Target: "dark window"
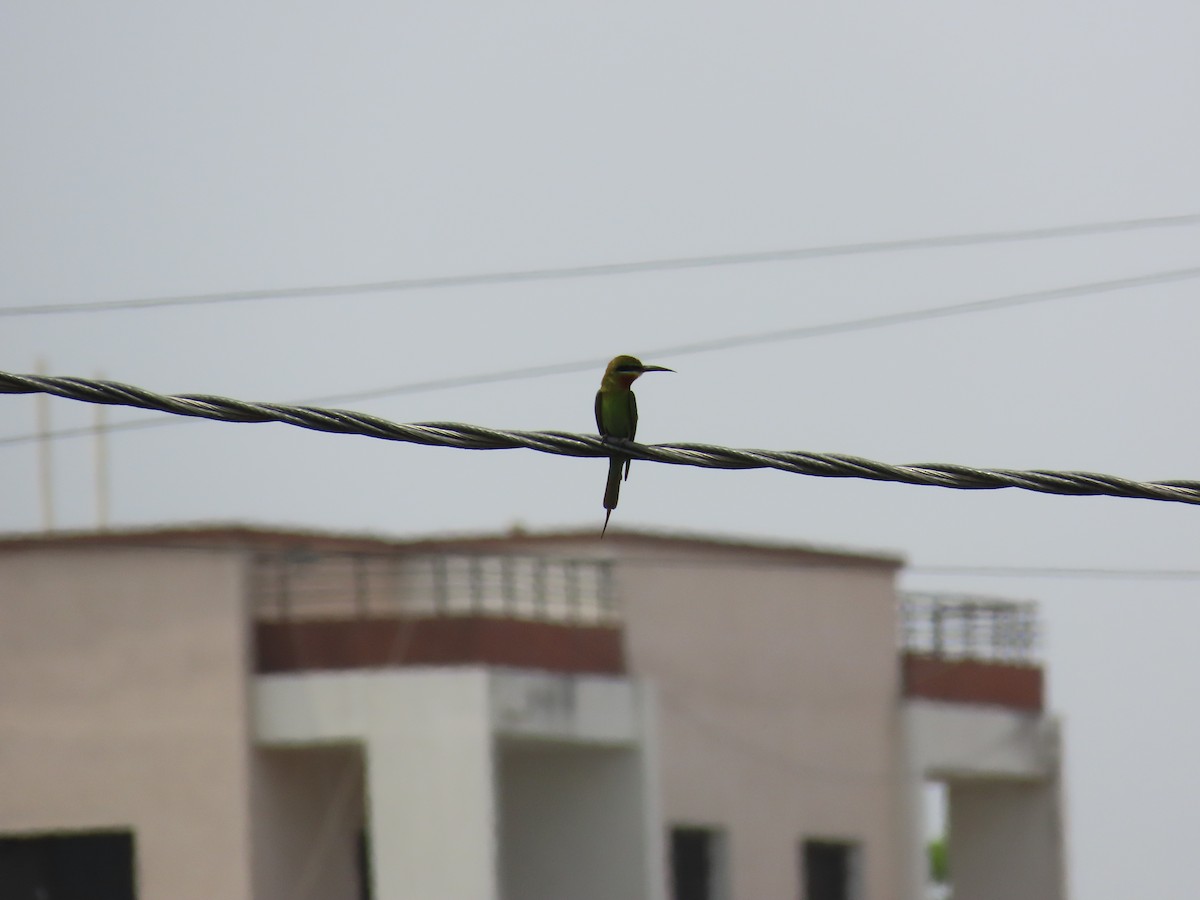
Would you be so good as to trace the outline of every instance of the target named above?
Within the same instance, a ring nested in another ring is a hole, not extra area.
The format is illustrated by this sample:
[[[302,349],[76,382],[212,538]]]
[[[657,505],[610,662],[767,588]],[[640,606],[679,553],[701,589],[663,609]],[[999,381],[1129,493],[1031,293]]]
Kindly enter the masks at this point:
[[[856,867],[857,844],[846,842],[810,840],[804,842],[802,866],[804,887],[803,900],[857,900]]]
[[[726,896],[722,832],[714,829],[694,827],[676,827],[671,830],[670,843],[673,900],[721,900]]]
[[[30,837],[0,837],[0,900],[132,900],[136,900],[134,865],[134,839],[130,832],[98,832],[90,833],[45,835]]]

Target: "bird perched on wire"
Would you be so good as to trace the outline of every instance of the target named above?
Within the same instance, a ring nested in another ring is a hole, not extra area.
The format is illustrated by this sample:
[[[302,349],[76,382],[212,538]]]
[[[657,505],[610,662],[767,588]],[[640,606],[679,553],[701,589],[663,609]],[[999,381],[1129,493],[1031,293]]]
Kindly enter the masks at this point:
[[[598,430],[602,437],[620,440],[633,441],[636,437],[638,418],[636,399],[630,387],[645,372],[673,372],[674,370],[660,366],[646,365],[633,356],[621,355],[610,360],[595,398],[595,415]],[[602,536],[605,532],[612,510],[617,507],[623,468],[627,480],[631,458],[615,452],[610,458],[608,476],[603,503],[606,513]]]

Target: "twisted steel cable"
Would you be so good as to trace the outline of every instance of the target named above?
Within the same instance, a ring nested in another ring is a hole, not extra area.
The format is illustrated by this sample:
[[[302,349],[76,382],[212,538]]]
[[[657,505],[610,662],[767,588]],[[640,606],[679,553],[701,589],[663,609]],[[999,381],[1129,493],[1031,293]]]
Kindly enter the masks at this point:
[[[483,450],[524,448],[546,453],[576,457],[607,457],[616,442],[592,435],[553,431],[528,432],[494,429],[466,424],[442,422],[403,424],[348,410],[242,401],[213,395],[163,395],[123,383],[68,377],[25,375],[0,372],[0,393],[22,394],[41,393],[92,403],[125,406],[199,418],[233,422],[280,422],[311,430],[462,449]],[[1095,473],[1030,470],[982,469],[943,463],[892,465],[843,454],[729,448],[699,443],[643,444],[620,441],[621,453],[639,460],[720,469],[770,468],[792,473],[831,478],[852,478],[969,490],[1019,489],[1057,495],[1129,497],[1200,505],[1200,482],[1183,480],[1144,482]]]

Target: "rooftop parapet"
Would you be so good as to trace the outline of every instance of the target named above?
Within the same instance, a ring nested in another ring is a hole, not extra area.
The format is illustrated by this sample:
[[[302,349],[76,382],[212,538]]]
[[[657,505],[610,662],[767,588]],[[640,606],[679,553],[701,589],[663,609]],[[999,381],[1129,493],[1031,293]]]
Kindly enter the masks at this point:
[[[1026,601],[1014,601],[966,595],[904,594],[900,603],[900,644],[902,652],[903,689],[906,697],[958,703],[992,705],[1039,712],[1043,707],[1044,683],[1042,668],[1037,660],[1038,630],[1036,604]]]
[[[600,560],[531,555],[448,553],[357,553],[284,551],[258,554],[252,563],[250,596],[254,612],[258,670],[263,672],[429,665],[489,665],[555,671],[620,674],[624,671],[622,635],[613,592],[611,562]]]

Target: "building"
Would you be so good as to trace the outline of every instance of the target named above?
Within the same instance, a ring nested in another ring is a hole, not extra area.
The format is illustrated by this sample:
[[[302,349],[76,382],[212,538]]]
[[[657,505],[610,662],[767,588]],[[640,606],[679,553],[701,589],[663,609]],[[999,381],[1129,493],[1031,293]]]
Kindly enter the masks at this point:
[[[959,598],[898,597],[896,557],[804,547],[616,531],[602,541],[591,531],[406,542],[241,526],[10,537],[0,540],[0,883],[3,900],[252,900],[501,900],[761,900],[917,900],[926,896],[922,791],[931,778],[949,785],[950,854],[956,900],[1064,899],[1058,724],[1042,710],[1042,670],[1028,655],[1035,623],[1028,605]]]

